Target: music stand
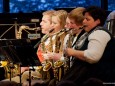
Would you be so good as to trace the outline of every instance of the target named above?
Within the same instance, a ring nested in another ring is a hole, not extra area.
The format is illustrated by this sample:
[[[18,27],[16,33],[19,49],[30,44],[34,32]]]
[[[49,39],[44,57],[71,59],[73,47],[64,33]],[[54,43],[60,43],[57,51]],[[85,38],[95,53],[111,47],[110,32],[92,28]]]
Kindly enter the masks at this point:
[[[2,39],[1,38],[0,43],[2,50],[4,53],[3,53],[6,59],[14,63],[17,63],[21,65],[19,66],[37,66],[41,65],[41,64],[38,58],[37,57],[36,52],[35,54],[34,49],[32,45],[31,46],[31,42],[30,39]],[[21,75],[20,76],[20,84],[21,82]],[[19,72],[21,73],[21,71]],[[31,84],[31,81],[30,82]]]

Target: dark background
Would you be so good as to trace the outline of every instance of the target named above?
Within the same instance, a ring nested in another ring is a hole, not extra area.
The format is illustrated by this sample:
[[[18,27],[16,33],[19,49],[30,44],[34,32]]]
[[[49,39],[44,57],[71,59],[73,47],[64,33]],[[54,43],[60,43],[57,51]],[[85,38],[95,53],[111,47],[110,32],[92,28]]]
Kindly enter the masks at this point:
[[[112,11],[115,9],[115,0],[0,0],[0,39],[13,39],[17,38],[15,36],[15,31],[16,27],[18,30],[21,25],[25,25],[25,24],[31,27],[32,28],[41,26],[39,24],[41,20],[42,16],[42,12],[43,12],[47,10],[55,9],[56,10],[60,9],[64,9],[69,12],[70,11],[74,8],[77,7],[85,7],[89,6],[94,5],[98,6],[106,10],[107,14],[107,15]],[[24,31],[22,33],[22,38],[27,38],[27,35],[28,33]],[[37,19],[40,21],[38,22],[31,22],[31,19]],[[33,40],[32,40],[35,44],[42,38],[37,38],[39,39]],[[41,34],[41,37],[42,37],[41,31],[37,31],[38,34]],[[28,31],[31,33],[35,33],[35,31]]]

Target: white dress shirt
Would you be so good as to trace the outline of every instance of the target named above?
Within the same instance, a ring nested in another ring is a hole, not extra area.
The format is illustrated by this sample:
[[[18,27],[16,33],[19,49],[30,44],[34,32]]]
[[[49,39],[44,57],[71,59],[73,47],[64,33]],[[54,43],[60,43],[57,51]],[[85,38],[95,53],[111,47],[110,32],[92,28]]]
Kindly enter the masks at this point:
[[[88,38],[88,42],[89,41],[87,49],[84,51],[84,55],[86,59],[86,61],[90,63],[94,63],[98,62],[101,58],[104,52],[105,48],[107,44],[110,40],[111,39],[110,35],[106,32],[102,30],[96,30],[90,34]]]

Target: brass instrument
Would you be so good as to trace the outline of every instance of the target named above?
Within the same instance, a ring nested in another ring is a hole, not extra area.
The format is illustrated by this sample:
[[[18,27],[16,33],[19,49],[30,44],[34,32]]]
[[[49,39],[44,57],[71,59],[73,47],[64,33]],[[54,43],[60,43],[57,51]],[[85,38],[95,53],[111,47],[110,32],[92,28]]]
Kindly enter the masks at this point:
[[[25,28],[29,28],[29,26],[23,26],[25,25],[21,26],[20,25],[19,31],[17,33],[16,37],[17,39],[21,39],[22,37],[22,30],[27,29]]]
[[[9,79],[16,76],[20,74],[20,65],[16,64],[8,63],[5,67],[4,65],[5,74],[5,78],[8,78]]]
[[[56,78],[57,82],[61,80],[61,79],[64,74],[64,62],[60,60],[59,60],[55,62],[54,65],[54,77]]]
[[[43,71],[48,71],[52,66],[52,62],[50,60],[46,60],[46,63],[43,67]]]
[[[6,57],[0,61],[0,65],[1,63],[0,67],[3,67],[5,74],[5,78],[11,78],[15,76],[20,73],[20,69],[19,71],[20,67],[19,69],[20,66],[17,64],[13,64],[12,58],[8,55],[4,49],[5,48],[0,48],[0,52]]]
[[[64,74],[69,70],[70,66],[70,58],[69,58],[66,56],[64,51],[63,50],[64,63]],[[72,47],[73,37],[74,39],[73,34],[69,33],[68,36],[68,40],[64,42],[66,42],[66,46],[63,48],[69,48],[67,47],[71,48]]]
[[[42,52],[44,53],[51,52],[51,53],[56,52],[60,52],[58,50],[60,49],[57,49],[61,47],[57,46],[58,45],[59,45],[57,41],[58,35],[58,33],[59,35],[61,31],[58,32],[53,34],[50,34],[50,33],[46,35],[42,38],[41,43]],[[49,59],[46,59],[43,63],[43,70],[44,76],[43,74],[43,79],[46,78],[51,78],[55,77],[54,70],[54,61],[52,58],[51,60],[49,56]],[[47,42],[47,43],[44,42],[48,41]]]
[[[42,79],[45,80],[50,80],[54,78],[54,73],[53,72],[52,65],[53,65],[51,60],[49,59],[45,60],[44,66],[43,64],[42,67],[43,65],[42,72]]]
[[[69,36],[66,44],[66,48],[69,48],[67,47],[72,48],[74,43],[73,42],[75,37],[73,31],[72,30],[74,29],[70,29],[69,34]],[[70,61],[70,57],[68,58],[69,57],[64,54],[64,58],[65,56],[64,61],[64,70],[65,68],[64,72],[66,73],[69,69],[71,66]],[[84,25],[82,26],[77,30],[81,30],[84,29],[87,25]]]
[[[56,43],[55,44],[55,49],[54,53],[58,53],[62,55],[62,59],[63,57],[63,49],[64,45],[63,44],[65,36],[67,35],[70,30],[71,29],[62,29],[57,35],[55,39]],[[63,60],[60,59],[55,62],[54,63],[53,70],[54,68],[54,77],[56,78],[57,82],[61,80],[61,79],[64,74],[64,66],[65,64]]]
[[[41,29],[39,28],[41,27],[31,28],[28,26],[23,25],[19,27],[19,29],[16,34],[16,39],[21,39],[22,37],[22,32],[23,30],[28,33],[30,34],[31,33],[27,30],[33,30],[37,31]]]
[[[34,69],[36,69],[36,71],[40,72],[41,75],[42,72],[43,67],[42,66],[38,66]]]
[[[86,25],[81,26],[79,29],[83,29],[88,26]]]
[[[53,74],[53,68],[52,70],[53,63],[53,59],[47,59],[43,62],[42,67],[43,67],[42,72],[42,79],[44,80],[48,79],[52,79],[54,75]],[[41,48],[43,53],[53,52],[51,51],[53,51],[52,44],[52,36],[54,36],[49,34],[53,31],[50,31],[49,33],[44,36],[41,40]],[[46,44],[46,42],[47,42],[47,43]]]
[[[41,40],[41,47],[42,47],[42,51],[43,53],[52,52],[52,36],[49,36],[48,34],[43,37],[43,39]],[[44,65],[43,65],[43,71],[48,71],[52,67],[52,62],[50,61],[50,59],[47,59],[44,61],[44,63],[43,63]],[[49,42],[46,46],[45,41],[47,41],[48,40]],[[48,39],[49,39],[49,40]]]
[[[58,53],[62,54],[63,57],[63,46],[64,48],[63,43],[65,37],[69,32],[70,31],[72,30],[70,29],[63,29],[58,32],[51,35],[48,35],[48,34],[43,37],[41,41],[42,49],[44,53],[50,52],[54,53]],[[50,59],[50,58],[44,61],[43,69],[43,73],[47,75],[45,77],[50,78],[51,78],[52,75],[57,81],[60,81],[61,78],[64,74],[65,61],[59,60],[55,62],[54,62],[53,58],[51,56],[52,59]],[[49,40],[48,47],[45,45],[45,41],[48,40]],[[53,75],[51,74],[52,72],[53,70]],[[50,71],[50,76],[49,74]],[[69,42],[71,42],[70,40]],[[42,77],[44,78],[44,76]]]
[[[65,64],[61,61],[59,60],[54,63],[54,67],[57,68],[61,67],[61,66]]]
[[[46,53],[46,49],[45,42],[48,38],[50,36],[46,34],[46,36],[45,34],[41,40],[41,48],[43,53]]]
[[[6,61],[0,61],[0,67],[3,67],[7,65],[9,63]]]

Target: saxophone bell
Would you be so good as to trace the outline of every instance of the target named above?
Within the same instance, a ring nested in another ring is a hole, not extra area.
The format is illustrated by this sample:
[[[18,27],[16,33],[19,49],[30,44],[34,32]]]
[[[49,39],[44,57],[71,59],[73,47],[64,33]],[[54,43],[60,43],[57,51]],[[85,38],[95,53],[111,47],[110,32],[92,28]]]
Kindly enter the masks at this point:
[[[52,66],[52,64],[49,60],[43,67],[43,71],[48,71]]]

